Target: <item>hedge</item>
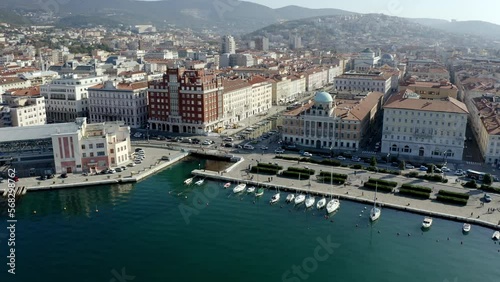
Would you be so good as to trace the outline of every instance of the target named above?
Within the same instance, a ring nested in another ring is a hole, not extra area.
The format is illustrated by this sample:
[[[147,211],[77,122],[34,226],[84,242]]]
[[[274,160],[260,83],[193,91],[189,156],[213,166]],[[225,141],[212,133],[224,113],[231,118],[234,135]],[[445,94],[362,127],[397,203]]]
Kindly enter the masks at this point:
[[[464,187],[469,188],[475,188],[473,189],[477,188],[477,185],[475,180],[473,180],[466,182],[464,185]]]
[[[288,167],[287,171],[292,171],[299,172],[303,174],[313,175],[315,174],[315,170],[311,169],[300,168],[292,167]]]
[[[338,178],[347,179],[348,177],[349,176],[345,174],[333,173],[322,171],[321,171],[319,175],[319,176],[323,177],[327,176],[325,177],[333,177],[331,176]]]
[[[281,166],[269,163],[259,163],[258,162],[257,167],[270,168],[280,170],[281,170],[284,168]]]
[[[384,180],[380,179],[377,179],[371,178],[367,181],[370,183],[376,183],[381,184],[385,186],[393,187],[393,188],[397,186],[398,184],[397,182]]]
[[[399,190],[399,194],[404,195],[412,196],[415,197],[424,199],[428,199],[430,197],[430,193],[421,191],[407,189],[401,188]]]
[[[331,178],[333,177],[327,176],[323,176],[320,182],[327,184],[331,184],[329,183],[336,184],[344,184],[346,181],[346,179],[335,177]]]
[[[289,160],[293,160],[297,161],[301,159],[302,158],[297,157],[293,157],[278,155],[276,155],[275,158],[280,159]]]
[[[467,200],[466,199],[453,197],[441,195],[437,195],[437,199],[436,200],[444,203],[457,204],[461,205],[465,205],[467,204]]]
[[[280,176],[288,178],[300,179],[301,180],[306,180],[310,178],[310,175],[296,172],[297,171],[292,171],[286,170],[281,173]]]
[[[321,164],[333,166],[340,166],[341,164],[341,162],[336,160],[329,159],[325,159],[325,160],[320,161]]]
[[[374,183],[366,182],[364,184],[365,189],[366,188],[368,188],[373,190],[377,189],[378,191],[391,192],[393,191],[393,187],[382,185],[378,185]]]
[[[408,184],[406,184],[406,183],[402,185],[400,190],[403,189],[417,191],[421,192],[430,193],[432,192],[432,189],[428,187],[414,185]]]
[[[443,181],[443,177],[440,175],[429,175],[425,174],[427,175],[418,175],[417,178],[428,180],[430,181],[441,182]]]
[[[498,193],[500,194],[500,189],[498,188],[493,187],[488,185],[484,185],[483,183],[479,189],[487,192]]]
[[[363,167],[363,166],[359,164],[352,165],[352,168],[355,169],[362,169]]]
[[[439,190],[438,194],[444,196],[446,196],[460,198],[468,200],[469,199],[469,195],[465,193],[461,193],[448,191],[444,190]]]
[[[266,174],[271,175],[275,175],[277,174],[279,170],[277,169],[268,168],[264,167],[260,167],[252,166],[250,171],[251,173]]]
[[[402,173],[398,170],[390,170],[382,168],[380,168],[379,167],[378,172],[382,173],[386,173],[395,175],[399,175]]]

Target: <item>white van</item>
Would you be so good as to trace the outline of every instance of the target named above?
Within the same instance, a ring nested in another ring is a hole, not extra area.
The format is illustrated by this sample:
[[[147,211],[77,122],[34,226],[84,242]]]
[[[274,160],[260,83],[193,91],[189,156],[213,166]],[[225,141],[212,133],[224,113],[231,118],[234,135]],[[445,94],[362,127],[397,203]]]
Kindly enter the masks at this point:
[[[243,146],[244,149],[248,150],[252,150],[255,148],[252,146],[247,144]]]

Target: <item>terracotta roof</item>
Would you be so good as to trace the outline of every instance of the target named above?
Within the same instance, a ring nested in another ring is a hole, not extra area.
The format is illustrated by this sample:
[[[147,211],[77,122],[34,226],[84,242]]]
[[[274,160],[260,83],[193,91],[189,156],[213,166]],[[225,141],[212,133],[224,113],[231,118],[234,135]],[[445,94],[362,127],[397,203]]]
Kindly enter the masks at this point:
[[[482,123],[489,135],[500,135],[500,114],[497,114],[497,110],[500,110],[500,104],[491,102],[489,100],[482,97],[472,98],[473,105],[477,108],[480,115]]]
[[[249,80],[248,82],[253,85],[254,84],[262,83],[264,82],[268,82],[268,81],[265,77],[259,76],[252,76]]]
[[[0,85],[5,85],[15,83],[19,83],[24,82],[26,81],[17,77],[3,77],[1,78],[0,79]]]
[[[404,98],[404,93],[398,93],[390,98],[384,106],[384,108],[398,109],[415,110],[420,111],[439,112],[443,112],[463,114],[467,114],[469,113],[465,104],[451,97],[445,99],[439,100],[418,99],[408,98]]]
[[[16,89],[7,91],[7,93],[9,93],[13,96],[39,96],[40,94],[40,87],[38,86],[34,86],[36,87],[33,87],[25,89]]]
[[[246,81],[241,79],[233,79],[231,80],[223,80],[224,93],[235,91],[244,88],[252,86]]]

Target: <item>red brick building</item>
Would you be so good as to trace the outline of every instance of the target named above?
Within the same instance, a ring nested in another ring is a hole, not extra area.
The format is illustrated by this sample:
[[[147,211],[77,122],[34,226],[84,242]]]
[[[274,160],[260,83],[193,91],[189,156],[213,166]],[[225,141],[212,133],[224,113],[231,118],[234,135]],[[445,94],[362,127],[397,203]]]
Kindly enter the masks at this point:
[[[210,71],[178,68],[168,68],[161,81],[156,81],[149,84],[148,94],[149,102],[149,123],[151,129],[156,130],[179,133],[201,133],[214,131],[222,127],[223,109],[223,90],[222,79]]]

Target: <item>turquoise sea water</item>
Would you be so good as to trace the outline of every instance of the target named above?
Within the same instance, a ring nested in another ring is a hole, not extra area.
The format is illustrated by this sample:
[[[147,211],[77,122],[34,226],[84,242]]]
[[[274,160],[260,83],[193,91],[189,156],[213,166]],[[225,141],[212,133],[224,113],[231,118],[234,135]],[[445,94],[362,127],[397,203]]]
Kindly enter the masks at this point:
[[[424,233],[419,229],[423,216],[384,209],[379,221],[372,225],[368,221],[369,205],[363,214],[365,205],[342,201],[340,210],[329,219],[325,219],[324,211],[306,210],[303,205],[297,208],[284,203],[286,194],[282,192],[281,203],[271,206],[268,202],[274,191],[267,191],[260,200],[246,194],[235,196],[220,183],[208,181],[202,186],[184,187],[183,182],[189,175],[190,170],[198,167],[199,160],[190,160],[179,164],[135,185],[109,186],[80,189],[28,193],[18,205],[16,236],[16,276],[7,274],[7,247],[5,237],[0,237],[1,270],[0,281],[70,281],[74,282],[87,281],[291,281],[405,281],[409,282],[436,281],[498,281],[500,277],[500,244],[495,244],[491,239],[492,230],[474,226],[469,235],[463,235],[460,223],[435,218],[431,230]],[[2,213],[0,235],[5,233],[5,214]]]

